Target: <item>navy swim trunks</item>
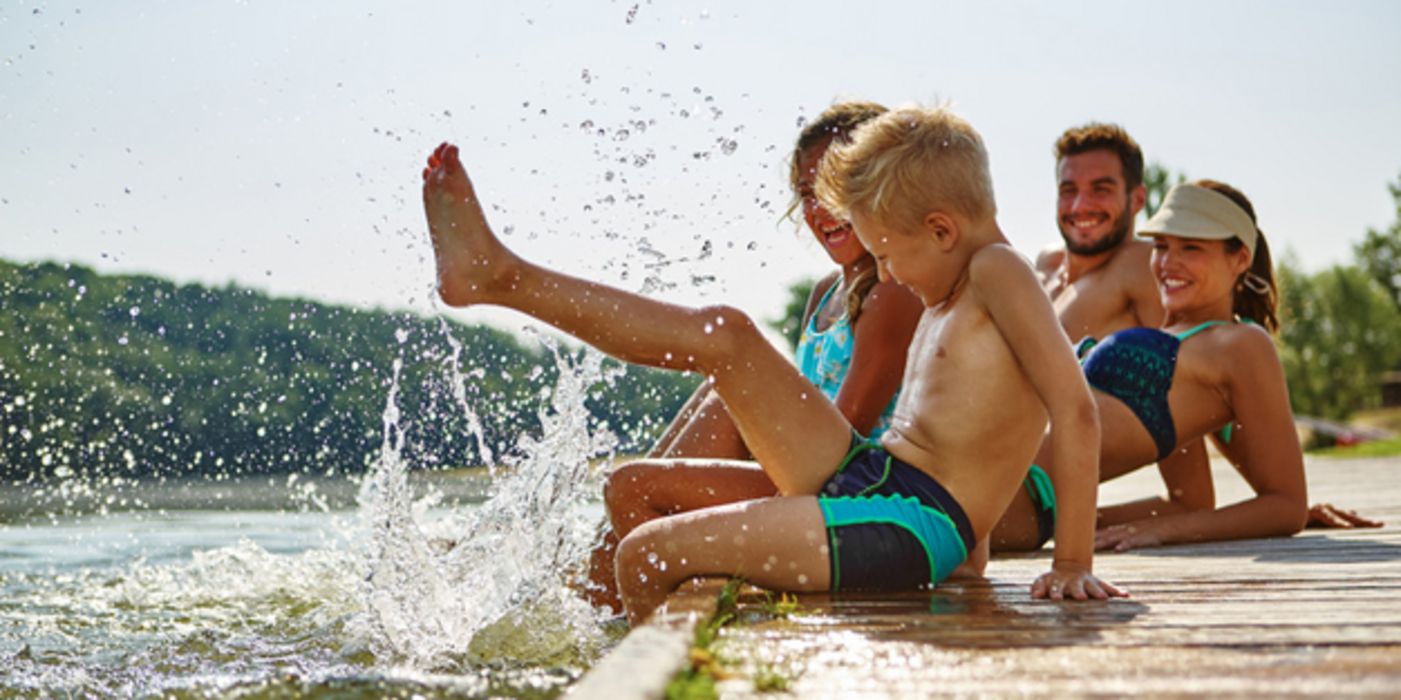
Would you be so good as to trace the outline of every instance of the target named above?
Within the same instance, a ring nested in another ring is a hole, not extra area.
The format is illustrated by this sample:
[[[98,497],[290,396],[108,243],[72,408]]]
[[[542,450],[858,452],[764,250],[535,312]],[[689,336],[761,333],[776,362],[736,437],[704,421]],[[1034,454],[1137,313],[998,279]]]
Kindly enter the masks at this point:
[[[831,590],[902,591],[931,586],[947,577],[965,559],[975,543],[972,527],[960,505],[934,478],[896,458],[878,446],[857,436],[843,463],[817,496],[829,534]]]

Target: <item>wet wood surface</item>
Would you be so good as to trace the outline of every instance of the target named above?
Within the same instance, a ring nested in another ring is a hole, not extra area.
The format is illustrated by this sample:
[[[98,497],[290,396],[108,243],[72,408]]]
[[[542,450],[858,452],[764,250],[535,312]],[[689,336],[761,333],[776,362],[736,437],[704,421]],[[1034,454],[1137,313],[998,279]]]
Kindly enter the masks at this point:
[[[763,614],[760,596],[752,592],[741,600],[742,623],[725,629],[719,651],[737,677],[720,683],[722,698],[756,695],[754,676],[777,675],[787,679],[788,692],[799,697],[1058,696],[1106,695],[1315,697],[1320,696],[1401,696],[1401,459],[1341,460],[1310,459],[1308,465],[1311,501],[1329,501],[1387,522],[1384,528],[1363,530],[1308,530],[1295,537],[1155,548],[1097,557],[1096,571],[1131,590],[1132,599],[1090,603],[1031,601],[1028,584],[1049,565],[1050,551],[993,558],[986,581],[945,584],[930,592],[893,596],[803,595],[799,612],[785,620]],[[1142,470],[1102,489],[1104,504],[1160,492],[1155,470]],[[1230,503],[1251,495],[1227,464],[1216,464],[1218,503]],[[696,601],[715,594],[718,580],[684,588],[672,598],[676,606],[695,609]]]

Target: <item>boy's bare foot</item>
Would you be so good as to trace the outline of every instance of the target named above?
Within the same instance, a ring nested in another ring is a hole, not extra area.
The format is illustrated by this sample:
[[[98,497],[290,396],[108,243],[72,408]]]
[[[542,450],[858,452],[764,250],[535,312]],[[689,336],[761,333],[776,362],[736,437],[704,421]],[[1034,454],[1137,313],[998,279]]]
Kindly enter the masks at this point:
[[[437,264],[439,296],[450,306],[461,306],[488,301],[490,292],[512,277],[510,268],[515,258],[499,241],[490,229],[469,178],[459,159],[457,146],[444,142],[433,151],[423,172],[423,199]]]

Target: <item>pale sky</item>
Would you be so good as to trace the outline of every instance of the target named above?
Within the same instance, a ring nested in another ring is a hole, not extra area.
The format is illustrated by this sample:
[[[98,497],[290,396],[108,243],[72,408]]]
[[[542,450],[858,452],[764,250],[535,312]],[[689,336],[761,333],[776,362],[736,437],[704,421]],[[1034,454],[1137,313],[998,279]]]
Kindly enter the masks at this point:
[[[0,258],[77,262],[107,272],[139,272],[218,286],[231,281],[281,295],[431,313],[432,262],[417,189],[423,158],[441,140],[456,140],[503,239],[532,259],[631,289],[656,288],[670,301],[735,303],[763,319],[779,315],[789,283],[830,269],[807,233],[779,219],[787,201],[786,160],[800,122],[838,98],[866,98],[893,105],[947,101],[981,131],[990,150],[1003,230],[1027,256],[1056,241],[1053,141],[1065,127],[1090,120],[1119,121],[1140,141],[1148,157],[1189,175],[1227,181],[1251,196],[1275,251],[1291,250],[1310,270],[1351,260],[1351,243],[1395,218],[1387,186],[1401,174],[1401,2],[863,2],[662,2],[658,1],[380,2],[366,0],[41,2],[0,0]],[[453,317],[519,327],[519,317],[471,310]]]

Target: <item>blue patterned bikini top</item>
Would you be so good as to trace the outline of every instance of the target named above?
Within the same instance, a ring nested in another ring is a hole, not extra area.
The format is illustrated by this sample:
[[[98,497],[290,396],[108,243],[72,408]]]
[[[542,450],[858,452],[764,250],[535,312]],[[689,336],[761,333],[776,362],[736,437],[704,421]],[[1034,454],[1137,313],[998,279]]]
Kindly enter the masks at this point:
[[[802,331],[795,355],[795,360],[802,375],[813,383],[828,399],[835,401],[850,366],[854,349],[854,337],[852,324],[845,312],[825,330],[818,330],[817,325],[818,312],[826,306],[836,289],[843,285],[839,279],[827,291],[819,301],[810,319]],[[899,392],[897,391],[867,437],[874,440],[889,428]]]
[[[1154,440],[1160,461],[1173,451],[1177,441],[1175,427],[1168,402],[1168,393],[1172,385],[1179,347],[1183,341],[1209,327],[1231,323],[1226,321],[1208,321],[1179,334],[1170,334],[1154,328],[1130,328],[1114,333],[1099,342],[1087,337],[1076,348],[1085,377],[1091,386],[1124,402],[1135,414]]]

